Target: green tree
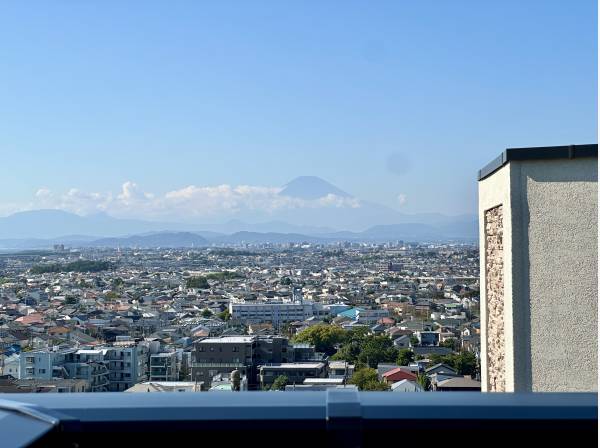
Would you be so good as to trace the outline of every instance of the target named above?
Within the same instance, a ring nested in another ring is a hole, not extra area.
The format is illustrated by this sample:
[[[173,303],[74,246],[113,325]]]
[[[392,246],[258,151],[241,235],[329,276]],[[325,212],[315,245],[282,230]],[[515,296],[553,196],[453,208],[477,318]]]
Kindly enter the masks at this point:
[[[207,308],[208,309],[204,309],[201,314],[202,316],[203,317],[208,319],[209,318],[213,316],[213,314],[211,310]]]
[[[406,366],[410,363],[414,361],[414,353],[409,349],[403,349],[399,351],[398,356],[396,362],[399,366]]]
[[[449,338],[440,343],[441,348],[442,347],[445,347],[450,349],[454,351],[456,351],[458,347],[458,342],[456,338]]]
[[[433,354],[428,357],[433,364],[443,363],[455,369],[459,375],[474,375],[477,373],[478,365],[476,356],[470,352],[462,352],[457,354],[441,355]]]
[[[362,390],[367,391],[389,391],[390,389],[390,385],[384,381],[368,381],[364,386]]]
[[[284,375],[281,375],[276,378],[275,379],[271,387],[271,390],[283,391],[288,383],[288,377]]]
[[[365,367],[355,371],[350,382],[355,385],[360,389],[358,390],[364,390],[365,386],[370,383],[377,382],[379,381],[377,372],[374,368]]]
[[[244,275],[241,274],[237,272],[231,271],[224,271],[220,272],[212,273],[206,275],[206,279],[213,280],[222,281],[234,279],[244,278]]]
[[[113,291],[110,291],[106,294],[106,298],[110,300],[118,299],[119,295],[117,292]]]
[[[475,355],[471,352],[464,351],[458,354],[454,359],[454,363],[453,367],[456,369],[459,374],[464,375],[475,375],[477,371],[477,359]]]
[[[410,343],[412,346],[416,346],[419,345],[419,339],[415,336],[410,336]]]
[[[396,362],[398,355],[398,350],[393,345],[391,339],[386,336],[370,336],[366,338],[361,346],[360,352],[358,356],[358,361],[369,365],[369,367],[376,368],[379,363],[386,362]]]
[[[417,377],[416,381],[419,386],[425,391],[429,391],[431,388],[431,384],[430,380],[428,376],[424,374],[418,374]]]
[[[315,350],[318,352],[323,352],[329,355],[335,354],[335,345],[344,341],[347,336],[346,332],[340,327],[324,324],[319,324],[310,327],[302,331],[292,339],[295,342],[308,343],[315,346]]]
[[[202,276],[197,276],[199,277],[191,277],[187,279],[186,283],[186,287],[188,288],[207,289],[210,287],[206,278]]]
[[[226,321],[230,320],[231,316],[229,310],[227,309],[218,314],[218,316],[221,320]]]

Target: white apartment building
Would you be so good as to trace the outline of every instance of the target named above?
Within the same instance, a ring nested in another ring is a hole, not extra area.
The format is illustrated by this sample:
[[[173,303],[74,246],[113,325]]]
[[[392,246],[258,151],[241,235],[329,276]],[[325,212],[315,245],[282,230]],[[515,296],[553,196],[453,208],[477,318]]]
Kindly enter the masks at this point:
[[[252,323],[271,322],[276,325],[280,323],[305,320],[311,317],[315,314],[314,302],[288,302],[278,301],[253,303],[237,302],[232,301],[229,305],[229,311],[233,319],[247,323]]]
[[[20,374],[19,379],[39,379],[48,380],[54,378],[68,378],[68,373],[63,366],[67,360],[69,355],[75,352],[75,349],[60,349],[56,346],[51,349],[44,349],[20,353]]]

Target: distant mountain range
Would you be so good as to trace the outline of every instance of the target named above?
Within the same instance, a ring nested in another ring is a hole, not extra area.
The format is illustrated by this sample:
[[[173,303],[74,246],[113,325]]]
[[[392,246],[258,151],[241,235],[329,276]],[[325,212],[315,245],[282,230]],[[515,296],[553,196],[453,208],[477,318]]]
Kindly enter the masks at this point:
[[[356,207],[316,207],[292,208],[278,211],[276,215],[257,212],[221,223],[192,223],[160,222],[115,218],[103,213],[86,216],[81,216],[61,210],[37,210],[20,212],[0,219],[0,248],[11,249],[48,247],[60,243],[72,246],[188,247],[215,244],[230,244],[270,242],[320,242],[350,240],[378,241],[397,240],[423,241],[456,239],[467,240],[476,240],[478,231],[477,220],[474,215],[449,216],[433,213],[408,215],[379,204],[359,200],[324,180],[313,176],[303,176],[295,179],[283,186],[279,195],[309,201],[333,195],[344,200],[356,200],[360,205]]]

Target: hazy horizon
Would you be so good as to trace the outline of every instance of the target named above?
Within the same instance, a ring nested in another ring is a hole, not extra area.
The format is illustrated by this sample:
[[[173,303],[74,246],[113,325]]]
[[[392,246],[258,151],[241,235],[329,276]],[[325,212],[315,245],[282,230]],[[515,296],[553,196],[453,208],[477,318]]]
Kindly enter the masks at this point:
[[[352,219],[366,203],[402,214],[439,213],[450,216],[476,213],[476,172],[506,148],[591,143],[597,142],[597,9],[595,1],[563,2],[559,1],[479,3],[464,2],[297,3],[217,3],[183,2],[105,3],[58,1],[2,4],[0,8],[0,53],[4,59],[0,77],[0,146],[2,153],[0,217],[28,209],[55,208],[83,215],[105,212],[111,216],[156,221],[215,222],[242,219],[254,222],[305,219],[317,227],[340,212],[340,219]],[[331,193],[307,199],[279,194],[286,183],[300,176],[318,176],[349,195]]]

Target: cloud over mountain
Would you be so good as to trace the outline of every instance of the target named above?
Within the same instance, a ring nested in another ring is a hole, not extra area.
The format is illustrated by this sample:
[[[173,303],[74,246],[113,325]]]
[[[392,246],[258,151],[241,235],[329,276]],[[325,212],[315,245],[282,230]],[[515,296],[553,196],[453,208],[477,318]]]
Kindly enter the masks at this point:
[[[137,184],[131,181],[125,182],[118,193],[85,192],[75,188],[63,193],[56,193],[44,187],[38,190],[33,201],[33,208],[58,209],[84,215],[102,212],[121,218],[172,219],[192,220],[206,218],[229,217],[245,212],[257,212],[268,215],[281,210],[334,208],[357,208],[361,206],[360,201],[320,178],[307,176],[296,179],[282,187],[242,185],[234,186],[226,184],[211,186],[201,186],[191,185],[159,195],[141,190]]]

